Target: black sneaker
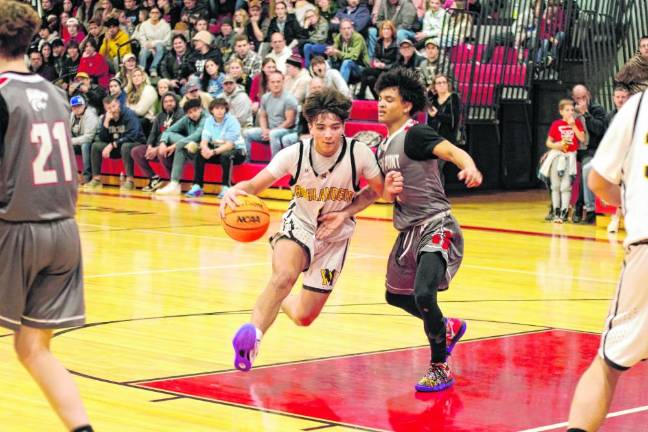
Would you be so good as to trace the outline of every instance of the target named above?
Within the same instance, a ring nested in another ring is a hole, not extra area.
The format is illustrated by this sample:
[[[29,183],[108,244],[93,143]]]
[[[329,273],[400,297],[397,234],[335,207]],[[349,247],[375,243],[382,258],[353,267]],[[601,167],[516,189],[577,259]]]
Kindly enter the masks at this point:
[[[552,208],[550,208],[549,211],[545,217],[544,220],[550,222],[554,219],[554,212]]]
[[[564,224],[565,223],[568,221],[568,209],[566,208],[560,210],[560,218]]]
[[[581,222],[582,218],[582,208],[581,208],[575,207],[577,208],[574,208],[572,216],[572,222],[575,224],[577,224]]]
[[[162,181],[160,177],[156,175],[150,179],[149,184],[142,189],[143,192],[152,192],[156,190],[162,186]]]
[[[585,217],[582,222],[583,224],[590,225],[594,225],[596,222],[596,215],[594,211],[587,211]]]

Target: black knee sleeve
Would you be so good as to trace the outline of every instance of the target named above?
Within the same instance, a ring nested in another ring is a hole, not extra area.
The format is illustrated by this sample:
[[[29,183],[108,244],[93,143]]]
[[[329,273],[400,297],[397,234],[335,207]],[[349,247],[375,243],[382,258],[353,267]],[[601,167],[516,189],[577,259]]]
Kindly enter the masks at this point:
[[[445,324],[443,319],[443,315],[438,305],[437,298],[437,291],[438,287],[445,277],[446,268],[446,264],[440,253],[423,253],[420,258],[417,268],[417,272],[415,280],[414,295],[415,302],[423,320],[426,334],[429,340],[432,352],[432,362],[445,362],[446,356]]]
[[[400,308],[404,310],[410,314],[421,319],[421,315],[417,307],[414,297],[410,295],[402,295],[394,294],[388,291],[386,291],[385,297],[388,304]]]

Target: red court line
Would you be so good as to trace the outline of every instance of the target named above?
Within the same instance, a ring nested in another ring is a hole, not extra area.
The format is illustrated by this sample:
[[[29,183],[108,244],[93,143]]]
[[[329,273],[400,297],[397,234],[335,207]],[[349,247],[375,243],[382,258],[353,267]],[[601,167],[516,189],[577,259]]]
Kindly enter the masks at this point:
[[[402,431],[517,431],[565,421],[573,391],[578,379],[595,354],[600,336],[568,331],[552,330],[541,332],[462,343],[456,349],[451,360],[456,376],[456,385],[447,391],[430,394],[415,393],[413,386],[429,361],[429,350],[425,348],[403,350],[259,368],[248,373],[228,372],[139,383],[141,387],[222,402],[374,429]],[[644,390],[648,366],[639,365],[626,373],[620,383],[612,412],[645,405],[647,401]],[[642,430],[646,423],[635,422],[640,416],[625,416],[614,420],[619,423],[615,430]]]
[[[548,233],[532,231],[508,229],[491,227],[465,225],[461,225],[462,230],[466,230],[487,232],[538,237],[553,238],[557,237],[572,240],[587,241],[609,243],[608,239],[594,237],[553,233]],[[180,203],[190,203],[193,205],[201,205],[219,207],[219,203],[208,202],[189,199],[178,197]],[[78,191],[82,194],[91,196],[96,195],[100,196],[121,197],[121,195],[102,192],[94,192]],[[391,218],[365,216],[356,216],[357,219],[366,220],[392,222]],[[162,201],[161,199],[157,199],[152,196],[148,197],[144,196],[133,195],[127,197],[130,199],[135,199],[155,201]],[[284,213],[286,210],[269,209],[270,212],[279,213]]]

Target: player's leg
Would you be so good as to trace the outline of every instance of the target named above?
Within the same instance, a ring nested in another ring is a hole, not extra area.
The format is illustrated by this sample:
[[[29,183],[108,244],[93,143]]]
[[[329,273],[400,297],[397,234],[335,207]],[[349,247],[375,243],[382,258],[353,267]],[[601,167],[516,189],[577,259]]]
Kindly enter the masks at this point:
[[[283,300],[281,307],[282,311],[298,326],[309,326],[319,315],[322,309],[329,297],[330,291],[320,292],[307,289],[302,289],[299,293],[290,295]]]
[[[20,361],[40,387],[55,411],[67,427],[72,430],[88,425],[89,421],[78,390],[70,374],[52,354],[49,347],[52,334],[52,330],[34,328],[23,325],[15,334],[14,343],[16,353]]]
[[[250,369],[257,354],[259,345],[262,337],[275,320],[283,301],[290,292],[299,275],[308,264],[309,258],[303,246],[291,240],[280,238],[274,245],[272,266],[273,270],[271,278],[266,287],[258,297],[252,315],[251,322],[240,327],[233,339],[233,345],[235,352],[234,364],[237,369],[245,371]]]
[[[570,409],[568,427],[576,430],[580,429],[586,431],[595,431],[599,429],[606,417],[618,380],[623,372],[615,369],[606,364],[604,359],[597,355],[593,362],[580,379],[575,392]]]

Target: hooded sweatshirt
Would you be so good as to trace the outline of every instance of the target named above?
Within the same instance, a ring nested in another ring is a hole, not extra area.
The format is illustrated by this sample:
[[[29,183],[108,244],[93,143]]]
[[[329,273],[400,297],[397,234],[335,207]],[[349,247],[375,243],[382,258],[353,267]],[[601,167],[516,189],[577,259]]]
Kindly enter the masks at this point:
[[[165,93],[161,99],[162,104],[166,96],[172,96],[176,101],[176,106],[175,110],[169,113],[163,111],[158,114],[153,121],[152,124],[151,130],[148,137],[147,145],[155,147],[159,145],[160,139],[163,132],[179,120],[185,114],[180,106],[178,95],[172,92]]]
[[[253,124],[253,118],[252,103],[244,88],[240,85],[236,85],[235,90],[230,94],[223,92],[218,96],[226,99],[229,104],[230,109],[229,113],[231,114],[239,121],[241,128],[251,127]]]

